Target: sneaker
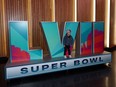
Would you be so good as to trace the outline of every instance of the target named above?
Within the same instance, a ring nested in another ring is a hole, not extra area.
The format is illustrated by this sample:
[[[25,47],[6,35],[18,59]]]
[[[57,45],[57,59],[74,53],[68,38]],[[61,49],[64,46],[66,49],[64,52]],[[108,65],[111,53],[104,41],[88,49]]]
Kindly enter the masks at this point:
[[[71,54],[70,56],[69,54],[69,58],[72,58]]]
[[[64,58],[67,58],[65,55]]]

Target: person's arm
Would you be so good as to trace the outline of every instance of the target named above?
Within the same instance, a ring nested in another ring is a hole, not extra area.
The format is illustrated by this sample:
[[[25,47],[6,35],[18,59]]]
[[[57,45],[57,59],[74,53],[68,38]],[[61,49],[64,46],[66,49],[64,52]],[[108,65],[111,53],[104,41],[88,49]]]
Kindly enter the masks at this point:
[[[66,36],[64,36],[63,40],[63,44],[65,47],[66,40]]]
[[[73,37],[71,35],[71,45],[73,45],[74,41]]]

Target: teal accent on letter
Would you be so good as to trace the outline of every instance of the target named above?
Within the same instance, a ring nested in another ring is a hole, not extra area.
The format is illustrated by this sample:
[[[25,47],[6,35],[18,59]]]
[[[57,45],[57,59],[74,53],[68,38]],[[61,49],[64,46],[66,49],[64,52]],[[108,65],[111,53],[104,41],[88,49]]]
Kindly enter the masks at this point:
[[[39,50],[29,50],[28,43],[29,42],[28,39],[28,25],[27,21],[18,21],[16,22],[9,22],[10,39],[10,56],[11,62],[15,62],[26,61],[35,60],[42,59],[43,57],[43,51],[38,49]]]
[[[87,40],[88,36],[92,31],[92,22],[82,22],[80,23],[81,29],[81,43],[85,43]]]
[[[95,22],[94,24],[94,28],[100,31],[103,31],[104,33],[104,22]]]

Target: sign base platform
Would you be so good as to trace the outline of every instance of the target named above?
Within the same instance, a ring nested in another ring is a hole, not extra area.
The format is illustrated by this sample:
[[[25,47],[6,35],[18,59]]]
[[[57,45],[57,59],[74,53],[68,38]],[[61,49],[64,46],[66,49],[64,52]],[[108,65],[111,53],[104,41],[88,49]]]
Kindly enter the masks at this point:
[[[107,51],[103,52],[102,54],[98,54],[84,57],[80,57],[67,59],[61,58],[52,59],[52,60],[46,62],[46,61],[41,60],[39,61],[40,60],[26,62],[14,63],[10,63],[9,60],[5,67],[6,79],[10,79],[21,78],[23,77],[36,75],[43,74],[47,73],[54,72],[58,71],[71,69],[84,67],[89,66],[101,64],[110,63],[111,61],[111,53],[109,52],[105,52]]]

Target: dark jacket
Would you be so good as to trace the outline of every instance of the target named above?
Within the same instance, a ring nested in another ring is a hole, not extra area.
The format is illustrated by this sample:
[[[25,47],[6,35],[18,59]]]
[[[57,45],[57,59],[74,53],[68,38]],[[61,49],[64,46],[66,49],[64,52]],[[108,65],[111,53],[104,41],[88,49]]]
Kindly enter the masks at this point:
[[[74,41],[72,36],[70,35],[71,36],[67,36],[67,34],[66,34],[63,39],[63,45],[73,45],[73,43]]]

